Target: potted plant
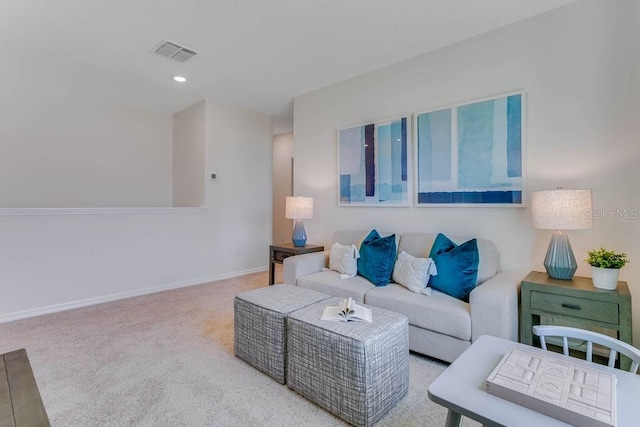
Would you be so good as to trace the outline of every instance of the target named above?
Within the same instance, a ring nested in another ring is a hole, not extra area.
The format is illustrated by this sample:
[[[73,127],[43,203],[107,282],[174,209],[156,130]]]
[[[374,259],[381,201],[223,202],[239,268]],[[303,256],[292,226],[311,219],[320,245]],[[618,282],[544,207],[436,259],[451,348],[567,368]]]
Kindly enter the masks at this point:
[[[588,256],[585,260],[592,268],[592,278],[594,286],[601,289],[612,290],[616,289],[617,285],[620,267],[621,268],[629,262],[626,253],[618,253],[602,248],[588,251]]]

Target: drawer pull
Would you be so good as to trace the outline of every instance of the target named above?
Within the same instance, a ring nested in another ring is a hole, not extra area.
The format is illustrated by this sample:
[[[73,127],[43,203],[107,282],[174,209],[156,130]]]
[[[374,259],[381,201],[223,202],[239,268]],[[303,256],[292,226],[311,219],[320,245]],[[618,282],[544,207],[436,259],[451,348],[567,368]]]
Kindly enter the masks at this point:
[[[580,310],[581,308],[581,306],[577,304],[563,303],[560,305],[565,308],[577,310]]]

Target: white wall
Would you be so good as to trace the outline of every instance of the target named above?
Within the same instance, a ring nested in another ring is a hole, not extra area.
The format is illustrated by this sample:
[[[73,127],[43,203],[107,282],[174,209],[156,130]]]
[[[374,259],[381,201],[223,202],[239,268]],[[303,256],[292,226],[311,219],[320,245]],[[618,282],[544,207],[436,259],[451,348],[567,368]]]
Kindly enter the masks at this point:
[[[207,124],[206,159],[207,171],[218,171],[219,179],[215,181],[208,180],[205,187],[207,209],[185,209],[175,208],[142,210],[134,213],[92,214],[81,211],[77,214],[0,216],[0,322],[8,320],[162,289],[198,283],[265,269],[268,262],[267,248],[271,241],[271,161],[272,121],[271,117],[206,102]]]
[[[640,198],[637,184],[640,180],[639,105],[640,100],[638,54],[640,22],[637,0],[585,0],[551,12],[317,91],[294,99],[294,156],[296,160],[294,192],[315,197],[314,220],[304,221],[308,236],[318,243],[330,244],[333,230],[341,228],[374,228],[399,231],[420,230],[481,237],[493,240],[500,248],[502,268],[508,270],[544,270],[542,263],[552,232],[532,229],[529,208],[380,208],[338,207],[336,132],[340,128],[520,89],[526,90],[527,124],[526,140],[527,200],[531,191],[557,188],[593,188],[594,210],[636,209],[640,215]],[[582,261],[588,249],[604,246],[628,253],[632,262],[621,271],[621,280],[628,280],[634,300],[635,341],[640,343],[640,218],[616,218],[596,221],[594,230],[568,232],[577,258]],[[579,261],[578,275],[591,276],[587,264]]]
[[[60,89],[28,83],[6,77],[0,85],[0,208],[79,207],[121,207],[171,206],[172,119],[171,115],[152,112],[82,97]]]
[[[292,166],[293,154],[293,132],[288,132],[274,136],[273,143],[273,228],[273,243],[279,243],[290,242],[292,237],[293,220],[285,218],[286,196],[293,196],[293,176],[292,178],[293,170]]]
[[[207,191],[207,204],[212,220],[216,225],[216,233],[208,237],[215,240],[220,250],[217,254],[216,264],[221,273],[241,270],[248,267],[268,266],[268,246],[271,241],[272,211],[272,117],[207,102],[207,174],[217,173],[217,178],[210,181]]]
[[[206,101],[203,101],[173,115],[173,206],[180,207],[199,207],[204,205],[205,161],[206,129]]]

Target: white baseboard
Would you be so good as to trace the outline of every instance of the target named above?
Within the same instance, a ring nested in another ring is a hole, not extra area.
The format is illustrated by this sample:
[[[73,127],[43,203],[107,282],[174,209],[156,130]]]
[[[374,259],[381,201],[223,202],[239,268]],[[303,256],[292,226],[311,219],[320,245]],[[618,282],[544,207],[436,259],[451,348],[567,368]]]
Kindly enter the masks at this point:
[[[175,289],[237,277],[244,275],[266,271],[269,268],[263,267],[259,267],[246,270],[182,281],[120,293],[59,304],[4,314],[0,315],[0,323],[8,322],[48,314],[89,306],[144,295]]]

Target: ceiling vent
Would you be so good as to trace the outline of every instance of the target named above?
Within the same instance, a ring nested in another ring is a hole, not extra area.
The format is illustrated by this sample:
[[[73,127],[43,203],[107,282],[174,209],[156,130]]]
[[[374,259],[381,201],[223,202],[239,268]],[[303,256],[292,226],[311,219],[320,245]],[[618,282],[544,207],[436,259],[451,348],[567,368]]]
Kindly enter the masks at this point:
[[[185,62],[197,54],[197,52],[165,39],[153,48],[151,52],[159,55],[165,57],[181,62]]]

